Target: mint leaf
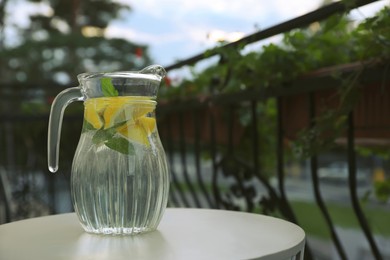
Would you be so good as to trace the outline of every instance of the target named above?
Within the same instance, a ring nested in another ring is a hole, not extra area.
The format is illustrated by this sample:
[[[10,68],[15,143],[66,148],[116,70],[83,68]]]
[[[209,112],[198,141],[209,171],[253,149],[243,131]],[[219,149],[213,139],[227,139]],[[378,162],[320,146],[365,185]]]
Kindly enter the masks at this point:
[[[97,130],[92,139],[93,143],[98,145],[102,143],[104,143],[110,139],[114,137],[115,132],[113,129],[109,129],[103,130],[105,129],[101,129]]]
[[[96,130],[88,121],[84,119],[83,122],[82,133],[93,130]]]
[[[105,145],[110,148],[123,154],[130,155],[134,155],[135,153],[133,145],[126,139],[121,137],[114,137],[106,141],[105,144]]]
[[[100,79],[101,83],[101,86],[103,94],[106,97],[113,97],[118,96],[118,92],[115,88],[112,83],[112,79],[110,78],[102,78]]]
[[[135,154],[134,148],[132,144],[126,139],[122,137],[115,136],[115,128],[110,128],[108,129],[101,129],[97,130],[92,139],[93,143],[96,145],[100,145],[104,144],[105,145],[109,148],[118,152],[123,153],[121,154],[131,155]]]

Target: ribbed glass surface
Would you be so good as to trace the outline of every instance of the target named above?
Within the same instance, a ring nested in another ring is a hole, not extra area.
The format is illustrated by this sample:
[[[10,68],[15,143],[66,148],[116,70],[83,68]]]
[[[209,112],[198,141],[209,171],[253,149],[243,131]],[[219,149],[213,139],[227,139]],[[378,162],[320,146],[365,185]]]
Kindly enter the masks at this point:
[[[145,102],[145,106],[128,104],[124,114],[128,125],[120,125],[103,130],[103,125],[100,130],[93,129],[88,122],[84,121],[83,131],[73,161],[71,183],[72,196],[74,207],[82,225],[87,232],[103,234],[133,234],[150,231],[156,229],[167,203],[169,184],[169,178],[165,154],[158,135],[157,129],[153,124],[154,112],[141,117],[133,119],[129,116],[136,114],[150,107],[150,103]],[[86,105],[85,118],[87,118],[88,108]],[[115,142],[111,140],[121,140],[124,142]],[[145,124],[138,122],[142,119]],[[96,107],[89,107],[90,110]]]

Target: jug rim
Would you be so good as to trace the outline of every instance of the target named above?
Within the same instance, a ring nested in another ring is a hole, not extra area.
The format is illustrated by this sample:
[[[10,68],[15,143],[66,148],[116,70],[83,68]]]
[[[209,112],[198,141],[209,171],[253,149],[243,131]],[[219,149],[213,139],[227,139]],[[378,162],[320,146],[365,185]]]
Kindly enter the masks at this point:
[[[154,74],[145,74],[134,71],[118,71],[114,72],[85,72],[77,75],[78,80],[82,80],[95,79],[107,77],[110,78],[139,78],[155,80],[161,80],[162,78],[161,76]]]
[[[108,77],[111,78],[129,78],[148,79],[161,81],[161,79],[165,77],[167,73],[163,67],[159,65],[155,64],[156,65],[151,65],[139,71],[125,71],[103,72],[88,72],[82,73],[77,76],[78,80],[86,80],[96,78]]]

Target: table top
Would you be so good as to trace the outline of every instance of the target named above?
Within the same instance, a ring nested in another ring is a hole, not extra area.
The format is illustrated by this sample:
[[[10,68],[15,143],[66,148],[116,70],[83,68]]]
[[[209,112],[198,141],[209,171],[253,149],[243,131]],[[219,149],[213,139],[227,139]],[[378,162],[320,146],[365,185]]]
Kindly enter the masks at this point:
[[[303,249],[305,241],[305,232],[296,225],[283,220],[262,215],[222,210],[167,208],[157,231],[131,236],[108,236],[91,234],[84,232],[79,223],[75,213],[62,214],[36,218],[0,225],[0,259],[38,259],[43,260],[50,259],[115,259],[221,259],[288,259]]]

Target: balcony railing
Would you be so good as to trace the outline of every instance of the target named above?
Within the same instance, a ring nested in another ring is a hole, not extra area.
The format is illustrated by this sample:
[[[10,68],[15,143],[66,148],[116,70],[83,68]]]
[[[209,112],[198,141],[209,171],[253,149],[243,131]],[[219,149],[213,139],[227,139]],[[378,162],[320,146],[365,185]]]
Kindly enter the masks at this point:
[[[383,227],[378,231],[374,225],[386,225],[383,219],[390,215],[388,204],[379,204],[374,199],[362,201],[373,188],[370,174],[361,170],[367,165],[373,168],[372,164],[383,166],[383,162],[378,163],[376,158],[358,156],[356,145],[376,142],[388,148],[390,136],[389,124],[376,124],[376,117],[390,114],[388,89],[390,77],[382,77],[389,71],[384,62],[367,65],[357,80],[368,86],[367,102],[369,109],[361,104],[347,114],[347,130],[337,139],[338,147],[322,153],[314,153],[305,159],[297,159],[292,156],[291,145],[298,132],[303,128],[314,127],[315,118],[323,112],[319,99],[342,84],[340,78],[346,77],[361,68],[360,64],[313,73],[288,84],[260,90],[249,90],[226,94],[211,94],[205,97],[159,102],[157,114],[159,132],[167,154],[171,173],[171,185],[169,206],[182,207],[199,207],[245,211],[266,214],[284,218],[303,227],[309,236],[305,255],[306,259],[354,259],[358,257],[365,259],[385,259],[390,256],[390,251],[382,244],[389,243],[390,233],[380,236]],[[16,115],[8,108],[9,113],[0,115],[0,165],[4,165],[0,170],[0,221],[9,221],[38,215],[72,210],[69,192],[69,167],[77,142],[77,132],[81,129],[82,117],[65,114],[63,136],[72,136],[62,150],[60,173],[53,175],[46,171],[46,158],[47,114]],[[238,41],[195,56],[167,67],[168,71],[180,69],[219,54],[223,49],[246,45],[325,19],[334,14],[344,12],[347,8],[343,2],[336,2],[307,14],[248,36]],[[358,240],[359,248],[350,245],[348,229],[353,229],[354,240]],[[3,96],[3,102],[20,102],[19,96]],[[367,129],[360,122],[368,118],[374,127]],[[355,1],[355,8],[375,1]],[[385,88],[382,92],[375,90],[378,79]],[[58,88],[44,91],[48,97],[56,94]],[[331,75],[335,70],[342,76],[336,78]],[[333,247],[328,245],[327,237],[331,239]]]
[[[359,106],[348,114],[346,133],[339,140],[341,144],[338,149],[339,155],[338,160],[343,160],[346,176],[339,168],[337,182],[345,182],[342,187],[336,185],[335,191],[331,190],[322,169],[327,154],[313,154],[302,164],[299,180],[289,177],[292,170],[287,167],[291,160],[285,158],[289,154],[286,147],[292,122],[291,113],[287,113],[291,100],[298,96],[306,113],[295,115],[296,118],[304,117],[307,124],[300,127],[310,127],[318,113],[319,104],[316,96],[326,93],[327,89],[333,89],[343,84],[328,72],[319,71],[311,76],[302,78],[285,86],[276,86],[262,90],[241,91],[237,93],[212,95],[200,98],[190,98],[160,105],[158,113],[160,134],[167,152],[172,174],[171,205],[187,207],[205,207],[258,212],[281,216],[304,227],[305,223],[300,223],[302,212],[296,213],[294,202],[298,187],[308,198],[312,195],[331,237],[338,257],[346,259],[357,257],[346,248],[347,243],[340,235],[328,206],[328,194],[324,195],[322,189],[327,192],[338,192],[337,189],[349,189],[349,201],[342,201],[350,207],[369,246],[369,258],[382,259],[389,256],[387,251],[382,253],[361,203],[363,195],[359,193],[361,177],[355,143],[362,141],[362,130],[358,127],[362,116],[373,117],[375,113]],[[346,10],[344,3],[337,2],[302,16],[259,32],[204,54],[200,54],[167,67],[168,71],[182,68],[223,52],[222,49],[241,46],[262,40],[272,36],[305,26]],[[386,75],[387,66],[379,65],[364,69],[358,80],[366,85],[376,83]],[[268,101],[273,103],[276,113],[273,122],[259,111]],[[332,68],[345,75],[338,78],[344,78],[355,71],[361,65],[351,64],[351,66]],[[274,171],[264,166],[263,157],[271,158]],[[310,238],[306,257],[321,257],[319,252],[311,253]],[[275,133],[266,132],[267,136],[262,133],[264,127],[274,127]],[[388,96],[382,96],[374,102],[387,102]],[[364,5],[373,1],[357,1],[356,7]],[[387,131],[385,138],[389,138],[389,124],[385,125]],[[239,121],[243,118],[247,121],[244,128]],[[370,134],[374,135],[379,130],[373,128]],[[275,146],[267,152],[264,147],[270,148],[270,143]],[[312,185],[305,188],[297,183]],[[387,113],[381,109],[377,113]],[[363,116],[362,109],[366,112]]]

